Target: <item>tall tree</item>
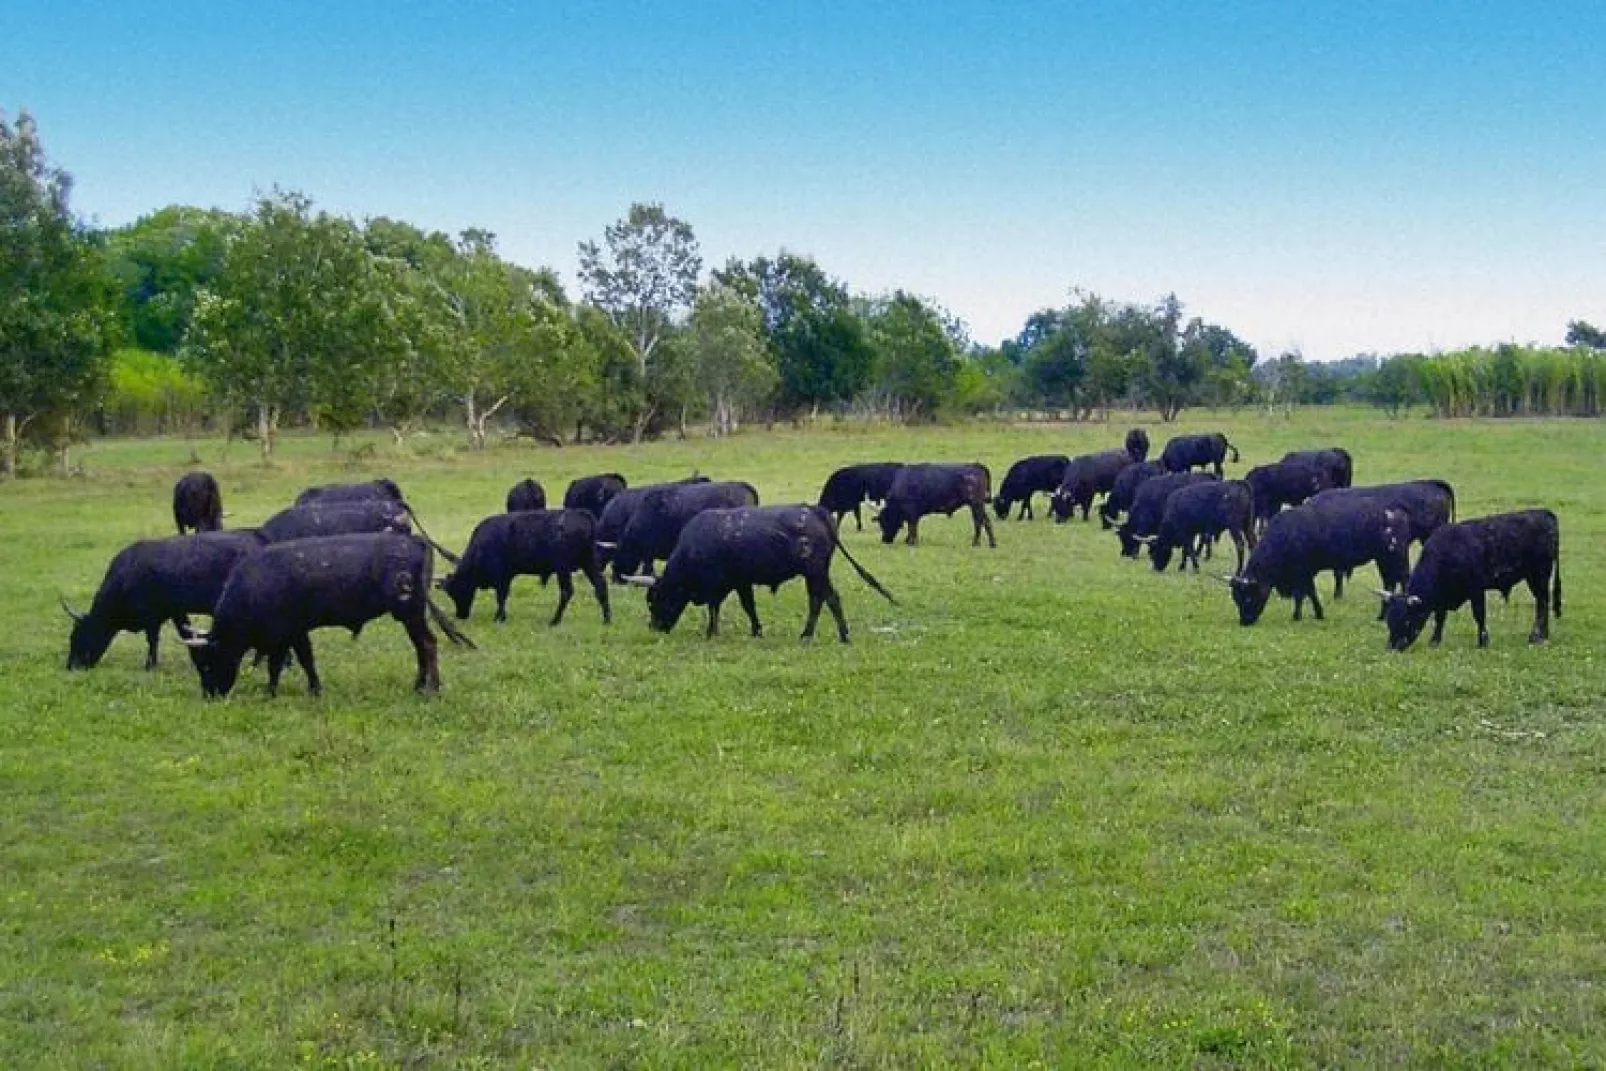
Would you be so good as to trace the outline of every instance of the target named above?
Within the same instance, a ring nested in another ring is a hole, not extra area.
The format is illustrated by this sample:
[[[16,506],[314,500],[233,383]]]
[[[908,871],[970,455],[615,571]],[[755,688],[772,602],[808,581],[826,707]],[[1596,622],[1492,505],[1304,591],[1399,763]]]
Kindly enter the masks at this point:
[[[221,272],[229,236],[238,225],[238,217],[219,211],[171,205],[106,235],[110,269],[121,290],[121,316],[125,336],[142,349],[176,355],[191,321],[198,291],[213,284]]]
[[[951,335],[939,311],[919,298],[899,290],[887,298],[872,302],[868,311],[868,334],[875,352],[874,389],[888,401],[893,414],[904,419],[932,419],[942,403],[950,396],[960,364]]]
[[[732,288],[716,283],[702,290],[688,325],[687,343],[691,347],[695,382],[707,397],[714,435],[726,436],[737,428],[740,409],[766,397],[776,384],[776,368],[768,361],[760,311]]]
[[[605,228],[602,245],[586,241],[579,246],[580,272],[586,299],[604,311],[629,341],[640,381],[648,387],[647,402],[634,421],[633,436],[638,442],[665,399],[654,397],[652,387],[662,344],[679,316],[689,309],[695,298],[702,262],[692,226],[668,214],[661,204],[632,204],[626,217]]]
[[[759,257],[745,263],[733,259],[713,275],[717,281],[738,292],[758,307],[778,379],[775,400],[779,412],[793,415],[856,397],[868,385],[873,354],[845,285],[827,275],[813,260],[783,251],[773,258]]]
[[[1575,320],[1568,323],[1565,340],[1568,345],[1580,346],[1598,350],[1606,350],[1606,332],[1590,323],[1582,320]]]
[[[271,458],[282,418],[289,410],[318,410],[338,424],[357,418],[369,402],[360,391],[370,381],[365,363],[384,347],[379,337],[386,319],[374,260],[362,243],[360,231],[349,220],[313,212],[311,201],[299,193],[277,191],[259,198],[250,216],[227,248],[222,271],[213,287],[200,291],[185,348],[186,358],[234,407],[252,411],[263,460]]]
[[[110,351],[112,315],[103,255],[69,210],[71,177],[48,162],[32,117],[23,111],[12,124],[0,113],[0,477],[14,477],[22,434],[31,423],[42,418],[56,426],[52,439],[62,446],[61,461],[66,466],[66,425],[76,407],[84,405],[99,384]]]

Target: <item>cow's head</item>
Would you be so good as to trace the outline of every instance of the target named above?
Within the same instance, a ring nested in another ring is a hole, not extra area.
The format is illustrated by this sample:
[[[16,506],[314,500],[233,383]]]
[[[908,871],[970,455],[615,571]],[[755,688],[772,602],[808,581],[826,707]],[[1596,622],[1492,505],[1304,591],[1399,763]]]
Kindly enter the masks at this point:
[[[664,579],[643,574],[624,577],[627,583],[646,588],[646,600],[649,613],[649,625],[655,631],[667,633],[673,630],[683,613],[689,601],[686,591],[681,585],[673,582],[666,583]]]
[[[875,517],[875,521],[881,528],[883,543],[888,544],[893,542],[903,524],[903,513],[900,506],[895,502],[889,501]]]
[[[1130,521],[1117,526],[1114,531],[1120,543],[1122,557],[1137,558],[1143,541],[1131,531]]]
[[[465,574],[461,568],[436,581],[437,585],[452,601],[456,615],[459,620],[467,620],[470,616],[477,592],[477,587]]]
[[[1013,502],[1001,493],[992,500],[996,516],[1001,520],[1007,520]]]
[[[1155,571],[1162,572],[1168,567],[1173,551],[1173,547],[1171,543],[1155,538],[1150,538],[1139,542],[1147,542],[1152,565]]]
[[[1241,625],[1250,626],[1257,622],[1268,603],[1271,591],[1271,585],[1240,575],[1222,578],[1230,587],[1233,600],[1238,610]]]
[[[1072,495],[1063,488],[1059,488],[1050,497],[1050,511],[1056,523],[1063,523],[1069,520],[1074,513],[1075,503]]]
[[[61,602],[62,609],[74,621],[70,635],[67,668],[71,670],[92,668],[100,661],[114,638],[114,631],[93,612],[86,614],[72,609],[63,598]]]
[[[1125,440],[1125,450],[1135,462],[1144,462],[1150,450],[1150,441],[1146,431],[1140,428],[1129,430]]]
[[[1384,617],[1388,630],[1388,648],[1399,653],[1408,649],[1417,639],[1431,614],[1431,610],[1423,598],[1400,591],[1390,592],[1379,589],[1377,593],[1383,601]]]
[[[193,628],[180,628],[181,639],[188,650],[193,664],[200,678],[204,696],[208,698],[221,698],[229,695],[237,680],[243,653],[229,653],[219,646],[211,636]]]

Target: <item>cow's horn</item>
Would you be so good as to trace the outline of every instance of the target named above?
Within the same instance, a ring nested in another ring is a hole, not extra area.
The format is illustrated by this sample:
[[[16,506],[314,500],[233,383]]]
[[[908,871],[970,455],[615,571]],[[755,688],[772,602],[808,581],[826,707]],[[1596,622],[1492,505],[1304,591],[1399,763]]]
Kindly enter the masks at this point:
[[[618,543],[616,542],[596,541],[596,546],[605,550],[613,550],[618,548]]]
[[[623,578],[626,583],[638,586],[649,588],[653,587],[657,582],[657,578],[653,576],[641,574],[635,575],[628,575]]]
[[[1394,593],[1388,590],[1378,588],[1380,589],[1374,589],[1374,593],[1382,599],[1387,600],[1394,597]]]
[[[200,648],[208,646],[210,642],[210,638],[208,634],[196,631],[192,631],[189,635],[180,634],[180,642],[189,647],[194,648]]]
[[[1229,586],[1234,586],[1238,582],[1238,578],[1234,576],[1225,574],[1212,574],[1211,578]]]
[[[84,618],[84,614],[74,610],[70,606],[66,601],[64,596],[58,596],[61,606],[67,615],[75,622],[81,622]]]

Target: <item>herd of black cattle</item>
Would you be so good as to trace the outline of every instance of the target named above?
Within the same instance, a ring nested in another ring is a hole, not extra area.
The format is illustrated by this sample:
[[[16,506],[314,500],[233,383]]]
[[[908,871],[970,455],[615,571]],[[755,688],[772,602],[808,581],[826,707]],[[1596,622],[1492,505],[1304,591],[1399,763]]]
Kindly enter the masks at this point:
[[[561,509],[548,509],[544,488],[528,478],[510,490],[504,511],[478,523],[461,558],[432,540],[392,480],[309,488],[257,528],[224,530],[221,490],[207,472],[183,476],[174,489],[175,537],[137,541],[115,555],[88,612],[73,611],[67,668],[94,667],[120,631],[145,633],[148,669],[156,664],[160,629],[171,620],[188,649],[207,697],[230,693],[246,653],[267,662],[270,694],[293,654],[314,693],[321,690],[309,634],[336,625],[354,633],[388,613],[404,626],[416,652],[418,691],[439,689],[433,620],[453,643],[473,646],[430,597],[438,586],[466,621],[479,590],[493,590],[501,622],[513,579],[524,574],[558,582],[557,626],[573,596],[572,574],[587,578],[606,623],[612,618],[607,578],[645,587],[651,627],[670,632],[690,603],[707,607],[707,635],[716,634],[723,600],[736,593],[755,636],[762,635],[753,590],[803,577],[809,602],[803,638],[812,637],[822,607],[829,607],[843,643],[850,633],[828,566],[837,549],[869,586],[892,602],[894,597],[847,552],[837,528],[850,513],[863,529],[862,504],[875,501],[883,542],[917,543],[920,519],[969,507],[976,544],[997,544],[987,505],[1002,519],[1034,517],[1033,496],[1046,492],[1054,520],[1089,519],[1094,506],[1128,558],[1147,548],[1154,569],[1199,567],[1221,535],[1233,540],[1237,566],[1226,582],[1244,626],[1259,619],[1273,591],[1293,600],[1296,622],[1307,599],[1320,620],[1316,574],[1334,572],[1336,598],[1354,568],[1376,564],[1390,648],[1406,650],[1433,616],[1432,643],[1440,642],[1447,612],[1470,602],[1481,646],[1487,646],[1485,594],[1526,582],[1537,604],[1531,643],[1548,640],[1550,612],[1562,612],[1558,519],[1550,510],[1536,509],[1456,522],[1453,487],[1434,478],[1356,488],[1351,455],[1341,447],[1296,452],[1227,481],[1223,465],[1239,453],[1222,434],[1176,436],[1151,463],[1147,434],[1135,428],[1121,448],[1080,456],[1040,455],[1013,463],[995,497],[986,465],[874,463],[846,466],[830,474],[815,505],[762,506],[752,485],[701,478],[632,488],[618,473],[584,477],[569,485]],[[454,566],[442,580],[433,580],[434,551]],[[212,618],[206,632],[191,624],[192,613]],[[1407,559],[1412,542],[1423,544],[1414,570]]]

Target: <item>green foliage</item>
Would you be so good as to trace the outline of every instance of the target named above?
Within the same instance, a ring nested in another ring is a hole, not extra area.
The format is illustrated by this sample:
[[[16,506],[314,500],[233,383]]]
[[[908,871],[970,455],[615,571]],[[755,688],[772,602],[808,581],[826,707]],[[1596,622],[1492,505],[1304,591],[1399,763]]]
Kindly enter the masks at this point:
[[[71,214],[70,205],[71,177],[49,163],[32,117],[23,111],[12,124],[0,113],[0,425],[0,478],[14,476],[23,432],[34,423],[33,433],[60,450],[64,468],[67,444],[74,436],[73,417],[98,394],[115,328],[103,250]]]
[[[866,313],[867,333],[874,355],[872,388],[891,415],[901,420],[930,420],[936,416],[941,405],[950,398],[961,362],[942,314],[928,302],[899,290],[887,298],[870,303]]]
[[[779,378],[770,361],[760,311],[733,288],[716,283],[701,290],[688,327],[686,343],[690,350],[695,384],[707,397],[714,435],[726,435],[736,429],[741,411],[769,397]]]
[[[177,358],[171,355],[138,348],[122,348],[112,353],[106,393],[101,405],[110,429],[121,434],[164,434],[176,430],[193,430],[199,426],[204,412],[207,393],[207,385],[186,371]]]
[[[1490,349],[1480,347],[1419,358],[1412,361],[1430,408],[1439,417],[1568,415],[1598,417],[1606,400],[1606,353],[1582,346],[1567,349],[1506,345]]]
[[[1568,323],[1565,340],[1569,346],[1579,346],[1597,350],[1606,350],[1606,332],[1590,323],[1582,320],[1575,320]]]
[[[224,212],[172,205],[106,235],[109,269],[121,292],[120,315],[125,337],[141,349],[176,355],[189,328],[199,290],[213,285],[222,269],[227,242],[239,219]]]

